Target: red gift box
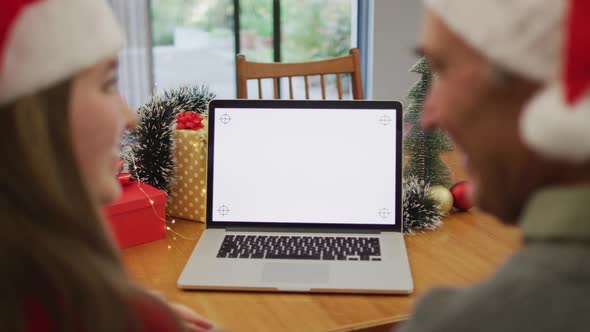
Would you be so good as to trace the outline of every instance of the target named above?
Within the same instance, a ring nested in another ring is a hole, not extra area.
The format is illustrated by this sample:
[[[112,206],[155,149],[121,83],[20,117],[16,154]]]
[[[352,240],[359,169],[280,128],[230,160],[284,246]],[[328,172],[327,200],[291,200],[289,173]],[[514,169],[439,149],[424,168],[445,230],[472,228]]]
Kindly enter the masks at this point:
[[[138,186],[137,181],[123,187],[122,195],[113,203],[104,207],[105,216],[110,222],[111,229],[115,237],[120,248],[124,248],[148,242],[166,238],[165,208],[167,197],[164,191],[159,190],[144,183],[140,183],[141,189]],[[153,201],[153,209],[150,201]]]

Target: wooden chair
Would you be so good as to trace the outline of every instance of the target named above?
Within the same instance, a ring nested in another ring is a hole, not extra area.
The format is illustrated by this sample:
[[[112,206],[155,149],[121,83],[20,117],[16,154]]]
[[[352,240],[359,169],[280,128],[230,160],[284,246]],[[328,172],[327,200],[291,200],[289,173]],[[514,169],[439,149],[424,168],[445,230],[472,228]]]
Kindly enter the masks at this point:
[[[321,85],[322,99],[326,100],[326,89],[324,76],[330,74],[335,74],[337,79],[338,100],[342,100],[343,97],[341,75],[345,73],[350,73],[351,77],[353,99],[364,99],[360,66],[360,55],[357,47],[350,50],[349,55],[335,58],[312,62],[294,63],[260,63],[247,61],[244,55],[237,55],[237,66],[238,98],[243,99],[248,99],[247,81],[251,79],[258,79],[258,98],[263,99],[261,79],[273,79],[274,87],[274,98],[279,99],[279,78],[287,77],[289,82],[289,93],[290,99],[294,99],[293,94],[293,85],[292,78],[303,76],[305,84],[305,93],[306,99],[309,99],[309,76],[320,76]]]

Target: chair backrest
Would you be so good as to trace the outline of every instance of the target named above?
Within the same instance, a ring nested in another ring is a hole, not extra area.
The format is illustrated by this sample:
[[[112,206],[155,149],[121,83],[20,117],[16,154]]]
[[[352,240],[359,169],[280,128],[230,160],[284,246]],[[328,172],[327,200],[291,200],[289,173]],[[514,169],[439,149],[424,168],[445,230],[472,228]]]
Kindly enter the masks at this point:
[[[309,99],[309,76],[320,76],[322,99],[326,99],[326,92],[325,75],[335,74],[336,78],[338,94],[338,99],[342,100],[343,96],[341,75],[348,73],[351,75],[352,94],[353,99],[364,99],[360,66],[360,55],[357,47],[350,50],[349,55],[335,58],[311,62],[293,63],[260,63],[247,61],[244,55],[237,55],[236,68],[237,68],[238,98],[243,99],[248,99],[248,90],[247,81],[253,79],[258,79],[258,98],[263,99],[261,79],[273,79],[274,89],[274,98],[279,99],[279,78],[288,78],[290,99],[294,99],[293,95],[293,77],[303,77],[305,84],[305,93],[306,99]]]

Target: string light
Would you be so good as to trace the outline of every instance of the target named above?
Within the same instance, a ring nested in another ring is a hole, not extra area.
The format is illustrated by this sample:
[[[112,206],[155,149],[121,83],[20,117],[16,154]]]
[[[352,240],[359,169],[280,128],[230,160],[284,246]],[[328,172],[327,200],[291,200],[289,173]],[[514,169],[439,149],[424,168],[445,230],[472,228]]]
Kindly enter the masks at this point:
[[[208,103],[216,96],[206,85],[186,85],[165,92],[162,94],[156,93],[139,109],[139,124],[137,132],[137,149],[132,149],[131,158],[132,163],[129,168],[136,171],[137,178],[147,184],[146,178],[154,179],[154,183],[168,185],[172,180],[173,164],[168,156],[174,144],[173,140],[177,117],[179,110],[191,110],[206,113]],[[167,225],[170,222],[164,218],[169,216],[161,216],[155,210],[153,201],[142,188],[138,180],[138,187],[148,200],[157,218],[164,221]],[[145,155],[152,156],[156,155],[161,162],[150,161],[149,166],[144,166],[146,161]],[[166,225],[165,230],[176,234],[185,239],[196,240],[197,238],[183,236]],[[158,167],[159,171],[151,172],[143,172],[154,166]],[[206,114],[203,114],[203,125],[207,129]],[[153,91],[157,92],[160,87],[156,84]],[[140,179],[139,173],[146,174],[145,178]],[[140,159],[140,165],[135,164]],[[162,140],[167,144],[162,144]],[[174,220],[170,224],[175,224]]]
[[[173,219],[169,221],[161,216],[160,216],[155,208],[155,203],[154,201],[141,186],[141,181],[137,180],[137,187],[144,195],[148,200],[155,216],[162,221],[167,223],[175,224],[177,220]],[[200,238],[192,237],[188,237],[181,234],[171,228],[167,225],[165,225],[165,229],[173,234],[178,236],[183,239],[188,240],[197,240]],[[139,169],[135,163],[135,159],[132,154],[131,159],[133,164],[134,170]],[[172,240],[176,240],[175,236]],[[171,247],[169,245],[169,250]]]

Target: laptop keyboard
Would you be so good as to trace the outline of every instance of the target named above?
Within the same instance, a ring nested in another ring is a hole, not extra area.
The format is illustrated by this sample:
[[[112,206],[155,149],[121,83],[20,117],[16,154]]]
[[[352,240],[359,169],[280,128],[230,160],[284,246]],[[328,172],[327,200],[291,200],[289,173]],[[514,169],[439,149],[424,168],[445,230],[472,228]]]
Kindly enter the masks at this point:
[[[359,261],[381,261],[381,252],[379,238],[373,237],[333,237],[311,236],[271,236],[249,235],[225,235],[224,239],[217,255],[218,258],[263,259],[291,259],[314,260],[336,260]]]

